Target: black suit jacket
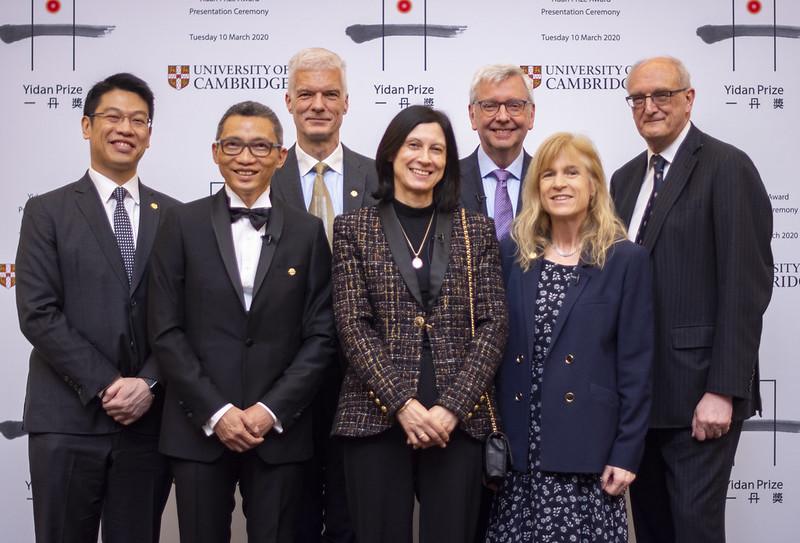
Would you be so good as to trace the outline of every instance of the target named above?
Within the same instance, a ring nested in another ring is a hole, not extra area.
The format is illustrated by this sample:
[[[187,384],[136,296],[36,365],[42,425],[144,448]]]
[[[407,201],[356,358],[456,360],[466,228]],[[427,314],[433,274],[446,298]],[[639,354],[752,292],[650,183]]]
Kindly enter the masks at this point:
[[[378,181],[374,160],[354,152],[343,145],[343,212],[347,212],[378,203],[371,194],[377,189]],[[271,187],[272,194],[292,206],[302,209],[307,210],[305,203],[298,166],[295,144],[288,151],[287,157],[283,166],[275,171],[272,178]]]
[[[734,399],[734,420],[744,420],[760,408],[758,358],[763,316],[772,293],[773,261],[770,245],[772,232],[772,210],[765,188],[753,163],[742,151],[709,136],[692,126],[671,164],[661,192],[653,208],[643,243],[653,261],[656,344],[653,382],[654,390],[650,426],[655,428],[690,427],[695,407],[705,392],[733,395]],[[647,155],[645,151],[616,171],[611,180],[611,194],[623,224],[629,224],[647,166]]]
[[[269,431],[257,451],[265,462],[278,463],[306,460],[312,453],[310,417],[306,409],[319,383],[322,371],[335,360],[334,329],[330,295],[330,251],[321,221],[274,198],[257,269],[250,312],[246,311],[233,243],[227,197],[223,188],[217,194],[176,208],[165,219],[154,246],[152,262],[150,333],[154,351],[168,380],[160,447],[163,453],[185,459],[207,462],[218,458],[225,448],[216,436],[207,437],[201,427],[227,402],[244,409],[260,401],[270,408],[283,425],[284,432]]]
[[[163,380],[147,341],[148,285],[148,262],[156,231],[164,211],[179,202],[140,184],[140,216],[132,281],[129,286],[120,251],[105,210],[95,187],[87,172],[79,181],[28,200],[25,208],[16,262],[16,296],[21,331],[32,344],[23,425],[28,432],[49,432],[79,434],[95,434],[119,431],[122,427],[106,414],[97,395],[119,376],[140,376]],[[132,426],[143,433],[157,434],[160,420],[160,405],[158,401]]]
[[[461,192],[460,201],[461,207],[470,210],[477,211],[485,215],[487,214],[486,197],[484,189],[480,170],[478,162],[478,147],[472,154],[460,160],[461,184]],[[523,149],[523,159],[522,178],[521,183],[525,177],[532,157]],[[518,215],[522,208],[522,197],[523,193],[521,184],[516,209],[516,215]]]

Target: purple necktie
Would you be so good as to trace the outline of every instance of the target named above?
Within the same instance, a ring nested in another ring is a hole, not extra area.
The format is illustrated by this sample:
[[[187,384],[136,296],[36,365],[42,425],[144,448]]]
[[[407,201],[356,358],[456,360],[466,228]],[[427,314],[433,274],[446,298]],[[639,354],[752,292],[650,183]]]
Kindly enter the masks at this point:
[[[513,210],[507,186],[507,181],[511,173],[503,169],[495,169],[492,173],[498,181],[496,186],[494,202],[494,219],[498,241],[508,236],[510,227],[513,217]]]

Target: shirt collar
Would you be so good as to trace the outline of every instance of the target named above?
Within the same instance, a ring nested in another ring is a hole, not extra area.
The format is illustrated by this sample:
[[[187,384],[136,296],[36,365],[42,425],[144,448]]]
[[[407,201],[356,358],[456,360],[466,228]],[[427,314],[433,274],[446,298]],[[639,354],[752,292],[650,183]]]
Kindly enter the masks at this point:
[[[297,158],[300,175],[304,176],[313,170],[315,165],[320,161],[306,153],[299,145],[295,145],[295,149]],[[340,141],[337,146],[331,154],[322,160],[332,170],[343,176],[343,149]]]
[[[688,121],[678,136],[668,147],[658,154],[662,156],[667,162],[667,164],[672,164],[679,148],[685,139],[691,127],[691,121]],[[647,157],[648,155],[648,165],[651,159],[656,153],[653,153],[648,147]]]
[[[90,167],[89,166],[88,173],[100,196],[102,202],[107,202],[111,197],[114,191],[119,185],[107,177]],[[126,189],[137,205],[140,204],[140,199],[138,177],[136,173],[133,177],[121,186]]]
[[[231,208],[247,208],[247,207],[238,195],[226,184],[224,187],[229,200]],[[251,208],[266,208],[271,207],[270,192],[270,187],[266,187],[268,188],[261,194]]]
[[[484,150],[482,146],[479,146],[477,152],[479,168],[482,178],[484,178],[491,174],[495,169],[500,169],[493,161]],[[524,152],[520,152],[518,156],[514,160],[507,168],[502,168],[511,173],[511,174],[516,180],[521,180],[523,163],[523,158]]]

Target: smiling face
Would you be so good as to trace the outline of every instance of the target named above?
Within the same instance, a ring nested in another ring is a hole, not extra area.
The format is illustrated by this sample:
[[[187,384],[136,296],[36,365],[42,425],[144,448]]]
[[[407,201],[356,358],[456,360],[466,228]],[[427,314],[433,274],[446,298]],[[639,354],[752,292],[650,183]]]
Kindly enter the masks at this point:
[[[579,153],[568,148],[559,153],[550,167],[543,170],[539,180],[539,194],[542,208],[550,217],[551,223],[554,228],[560,223],[581,224],[587,218],[590,200],[594,196],[596,189],[586,166]]]
[[[83,138],[89,140],[91,164],[93,169],[121,185],[133,178],[136,174],[138,164],[149,145],[151,130],[147,126],[136,128],[130,122],[131,115],[143,115],[149,117],[147,104],[137,93],[116,89],[106,93],[102,96],[94,113],[118,115],[125,118],[117,124],[113,124],[101,116],[92,117],[84,116],[81,121]]]
[[[408,135],[392,161],[394,174],[394,197],[400,202],[413,207],[424,207],[432,204],[434,188],[443,177],[446,163],[446,142],[444,133],[440,125],[435,122],[417,124]]]
[[[289,112],[293,115],[298,134],[298,140],[305,150],[304,143],[321,142],[331,142],[338,145],[338,135],[344,115],[348,109],[348,97],[344,89],[341,73],[337,70],[297,70],[294,75],[294,87],[286,95],[286,102]]]
[[[659,153],[668,147],[678,136],[689,120],[695,94],[694,88],[689,87],[687,90],[674,94],[666,105],[658,106],[650,99],[646,99],[643,107],[632,109],[634,121],[640,134],[654,153]],[[676,66],[666,59],[654,59],[644,63],[630,74],[627,82],[629,95],[649,95],[658,91],[673,91],[684,87],[680,80],[680,76]]]
[[[505,168],[522,152],[523,143],[528,131],[532,129],[534,120],[535,104],[528,104],[520,115],[514,116],[509,115],[505,107],[501,107],[495,115],[491,116],[484,113],[478,105],[470,105],[469,112],[472,128],[477,131],[483,149],[498,167]],[[528,93],[526,85],[520,77],[513,76],[496,83],[488,81],[482,81],[477,85],[475,95],[476,101],[487,100],[495,100],[499,102],[504,102],[510,99],[528,100]]]
[[[242,200],[250,208],[269,186],[271,178],[275,170],[283,165],[287,153],[287,149],[273,149],[267,157],[257,157],[252,154],[249,148],[245,147],[237,156],[225,155],[218,144],[214,143],[212,149],[214,161],[219,167],[220,172],[226,183]],[[222,130],[218,139],[237,138],[245,142],[250,142],[254,140],[265,140],[273,143],[277,141],[272,122],[265,117],[232,115],[226,119]]]

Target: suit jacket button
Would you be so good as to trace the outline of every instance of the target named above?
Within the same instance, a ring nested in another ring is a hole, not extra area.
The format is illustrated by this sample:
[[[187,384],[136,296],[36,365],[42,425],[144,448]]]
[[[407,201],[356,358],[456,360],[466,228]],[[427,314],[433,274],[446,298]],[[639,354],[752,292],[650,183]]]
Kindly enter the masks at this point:
[[[251,347],[253,344],[254,343],[252,339],[251,338],[247,338],[245,342],[246,347]]]
[[[569,365],[570,364],[572,364],[574,360],[574,356],[572,354],[568,354],[565,358],[565,363]]]
[[[380,408],[382,413],[386,413],[387,411],[387,410],[386,406],[381,406],[381,408]]]
[[[65,375],[64,378],[65,381],[68,382],[70,381],[70,379],[68,375]]]
[[[514,398],[515,400],[515,401],[519,402],[521,401],[523,396],[522,393],[517,393]]]
[[[467,413],[466,417],[467,419],[471,419],[473,416],[473,411],[472,413],[471,411]]]
[[[137,301],[135,299],[131,299],[130,301],[130,305],[131,307],[135,307],[137,305]]]
[[[375,397],[375,401],[374,399],[376,405],[380,406],[381,404],[381,403],[380,399],[376,398]]]
[[[370,390],[368,394],[369,398],[371,399],[375,397],[375,392]]]
[[[571,403],[574,401],[575,397],[574,393],[570,392],[569,392],[565,394],[565,399],[567,403]]]
[[[414,325],[421,328],[425,325],[425,320],[422,316],[418,316],[414,318]]]

